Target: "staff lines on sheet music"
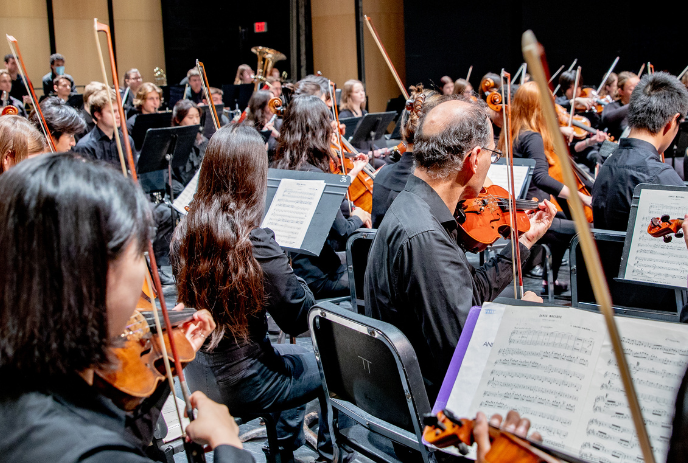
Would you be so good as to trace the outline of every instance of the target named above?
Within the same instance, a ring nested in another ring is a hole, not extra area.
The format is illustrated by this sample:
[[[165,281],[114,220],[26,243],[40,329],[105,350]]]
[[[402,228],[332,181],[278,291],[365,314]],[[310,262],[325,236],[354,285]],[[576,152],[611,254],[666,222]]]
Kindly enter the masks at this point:
[[[571,412],[575,412],[576,408],[576,405],[559,399],[546,399],[540,396],[516,393],[507,391],[506,392],[490,391],[485,391],[482,397],[492,397],[529,403],[543,405],[550,407],[553,407]]]
[[[495,377],[502,377],[527,380],[528,381],[532,381],[557,385],[557,386],[575,389],[576,391],[580,391],[581,387],[579,383],[554,378],[547,376],[528,373],[525,373],[493,369],[490,373],[490,376]]]
[[[534,345],[552,347],[578,352],[589,355],[592,351],[594,344],[594,338],[583,338],[564,332],[539,330],[516,328],[511,334],[509,340],[509,344],[527,345]]]
[[[588,359],[583,358],[575,355],[571,355],[559,352],[552,351],[530,350],[515,348],[503,348],[499,350],[500,356],[512,356],[510,355],[529,357],[538,357],[541,359],[550,359],[568,361],[566,362],[577,364],[584,366],[588,366]]]
[[[688,207],[683,206],[671,205],[660,203],[650,202],[648,209],[652,216],[661,215],[667,214],[671,216],[671,218],[683,218],[686,213],[688,213]]]
[[[570,377],[574,377],[581,381],[585,378],[585,374],[567,369],[540,363],[536,361],[521,360],[510,358],[501,358],[496,361],[494,365],[502,365],[535,369],[547,373],[554,373]]]
[[[624,352],[627,357],[629,357],[646,360],[653,363],[660,363],[666,365],[671,365],[682,368],[685,366],[686,362],[682,360],[675,360],[663,357],[658,356],[653,354],[648,355],[646,352],[640,351],[635,351],[630,349],[624,348]],[[617,366],[615,359],[611,359],[607,361],[607,365],[610,366],[612,365]]]
[[[487,386],[497,388],[502,387],[512,389],[524,389],[541,394],[548,394],[557,396],[566,399],[575,401],[580,398],[576,395],[564,392],[560,390],[550,389],[530,384],[517,383],[511,382],[507,382],[491,379],[487,382]]]
[[[635,379],[634,382],[636,386],[642,386],[663,391],[672,392],[677,388],[673,384],[669,385],[642,379]],[[625,392],[621,385],[620,381],[616,380],[610,380],[606,382],[601,384],[601,389],[603,389],[618,392]]]
[[[588,448],[602,452],[607,452],[604,446],[598,443],[594,443],[584,442],[581,447],[579,457],[584,460],[597,462],[600,463],[617,463],[620,461],[631,461],[635,463],[642,463],[643,460],[642,455],[631,455],[615,450],[610,452],[611,456],[614,456],[614,461],[608,458],[595,455],[593,452],[586,452],[583,450]]]
[[[605,404],[603,405],[597,405],[593,407],[593,411],[601,413],[606,415],[611,418],[619,419],[624,420],[630,420],[630,413],[624,412],[620,412],[609,410],[617,407]],[[644,415],[644,416],[650,416],[659,418],[666,417],[670,417],[670,413],[664,410],[652,409],[647,407],[641,406],[640,408]],[[628,410],[627,406],[625,410]]]
[[[541,418],[549,421],[561,423],[562,425],[567,427],[571,425],[572,420],[568,418],[558,416],[554,414],[544,412],[527,407],[520,408],[519,407],[515,409],[523,416]],[[479,403],[480,409],[486,408],[490,408],[502,411],[511,408],[512,406],[503,402],[488,400],[484,400]]]
[[[670,355],[680,355],[684,357],[688,357],[688,349],[683,349],[672,347],[663,346],[663,345],[655,343],[637,340],[637,339],[625,337],[622,336],[622,343],[626,346],[634,346],[654,350],[660,350],[664,353]],[[682,364],[682,366],[685,366],[685,360]]]
[[[543,425],[541,426],[537,426],[536,430],[542,434],[545,433],[548,435],[556,436],[564,440],[569,434],[568,430],[563,430],[558,428],[547,425]]]
[[[642,403],[649,402],[655,402],[661,405],[674,405],[674,399],[672,398],[663,397],[645,393],[637,393],[638,397]],[[600,395],[595,397],[595,403],[600,402],[605,400],[609,400],[614,401],[613,399],[609,399],[608,393],[604,395]]]
[[[684,376],[681,374],[669,372],[665,370],[658,370],[653,367],[642,367],[638,365],[633,366],[629,366],[631,372],[636,373],[645,373],[652,376],[659,378],[670,378],[676,380],[681,380]],[[604,375],[605,378],[616,379],[620,379],[620,374],[615,371],[607,371]]]

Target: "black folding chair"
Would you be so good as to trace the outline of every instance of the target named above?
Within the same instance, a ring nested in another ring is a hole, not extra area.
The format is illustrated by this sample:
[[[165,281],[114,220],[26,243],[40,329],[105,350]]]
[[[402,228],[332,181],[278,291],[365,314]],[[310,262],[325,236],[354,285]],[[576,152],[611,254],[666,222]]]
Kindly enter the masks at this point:
[[[309,324],[315,352],[328,402],[330,426],[336,448],[342,447],[356,451],[376,462],[395,463],[399,461],[398,451],[402,450],[417,455],[412,457],[415,461],[436,462],[433,451],[422,443],[422,417],[431,411],[417,358],[410,343],[400,330],[390,324],[348,311],[330,303],[325,302],[312,307],[309,313]],[[338,425],[341,414],[355,421],[357,425],[344,429],[339,429]],[[394,451],[389,444],[396,444]]]
[[[368,256],[371,247],[377,231],[376,229],[360,229],[348,239],[346,247],[346,256],[349,279],[349,284],[351,295],[351,306],[360,314],[365,314],[365,308],[363,296],[364,292],[364,277],[367,266]]]

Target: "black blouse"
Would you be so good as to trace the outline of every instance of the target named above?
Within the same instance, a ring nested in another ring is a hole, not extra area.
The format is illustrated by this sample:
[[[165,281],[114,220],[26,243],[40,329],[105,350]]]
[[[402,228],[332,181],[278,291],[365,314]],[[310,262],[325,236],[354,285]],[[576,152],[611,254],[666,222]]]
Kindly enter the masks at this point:
[[[557,196],[559,195],[564,185],[549,175],[549,164],[545,155],[543,138],[538,132],[526,131],[520,133],[513,146],[514,156],[521,158],[535,159],[536,163],[528,193],[527,199],[537,198],[540,201],[548,199],[550,195]]]

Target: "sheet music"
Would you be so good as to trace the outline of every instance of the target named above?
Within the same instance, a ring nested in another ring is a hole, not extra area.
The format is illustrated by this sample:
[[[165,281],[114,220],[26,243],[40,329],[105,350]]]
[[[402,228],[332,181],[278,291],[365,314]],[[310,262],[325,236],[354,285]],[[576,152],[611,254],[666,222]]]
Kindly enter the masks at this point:
[[[683,218],[688,211],[688,192],[663,190],[643,189],[640,195],[637,214],[626,265],[625,278],[630,280],[668,285],[682,289],[686,289],[686,279],[688,275],[688,250],[683,239],[675,238],[669,243],[665,243],[662,238],[654,238],[646,232],[652,218],[668,214],[672,219]]]
[[[492,182],[508,191],[507,165],[498,164],[491,164],[487,176]],[[516,187],[515,189],[518,193],[515,197],[520,198],[523,193],[523,189],[528,172],[528,166],[514,166],[514,183]]]
[[[179,196],[173,201],[173,206],[177,211],[183,215],[187,215],[188,212],[186,208],[192,200],[197,190],[199,176],[200,170],[200,166],[192,178]]]
[[[643,461],[602,315],[569,308],[504,306],[504,312],[475,394],[470,383],[465,394],[460,372],[447,405],[450,410],[461,411],[460,416],[473,417],[478,410],[485,412],[488,417],[495,413],[504,414],[513,408],[532,421],[531,430],[540,432],[546,444],[590,461]],[[651,321],[616,317],[657,461],[665,461],[674,411],[674,401],[688,361],[688,349],[685,345],[688,326]],[[472,348],[487,341],[481,337],[471,340]],[[496,309],[498,304],[486,304],[483,308]]]
[[[300,248],[325,187],[325,182],[321,180],[296,180],[282,178],[261,227],[271,229],[275,234],[275,239],[280,246],[298,249]]]

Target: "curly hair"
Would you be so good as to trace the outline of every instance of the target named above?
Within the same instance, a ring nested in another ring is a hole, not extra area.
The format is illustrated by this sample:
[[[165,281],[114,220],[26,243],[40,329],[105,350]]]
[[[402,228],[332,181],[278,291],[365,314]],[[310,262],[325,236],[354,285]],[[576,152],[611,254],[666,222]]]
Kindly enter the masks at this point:
[[[407,100],[407,106],[402,113],[401,128],[401,132],[402,138],[405,142],[410,144],[414,142],[415,135],[418,129],[421,117],[427,110],[426,105],[441,96],[436,90],[424,89],[422,84],[409,87],[410,91],[409,100]]]
[[[242,125],[230,124],[217,131],[208,144],[199,174],[198,189],[189,207],[189,213],[175,230],[171,245],[171,261],[175,273],[179,301],[196,308],[209,310],[218,325],[212,335],[209,349],[215,348],[228,331],[236,338],[248,339],[248,319],[263,309],[265,295],[262,268],[253,255],[253,247],[249,236],[252,230],[259,227],[263,215],[267,186],[268,159],[263,139],[255,129]]]
[[[318,96],[302,95],[294,98],[285,111],[279,142],[276,149],[275,160],[275,167],[279,169],[297,170],[306,163],[310,164],[319,168],[324,172],[329,172],[330,137],[333,131],[330,121],[330,113],[325,103]]]

